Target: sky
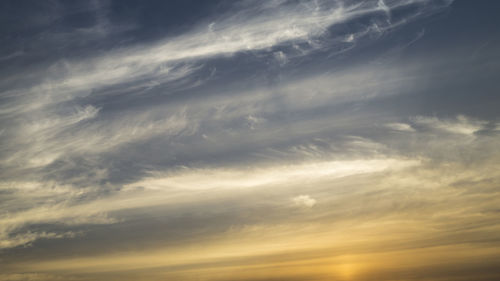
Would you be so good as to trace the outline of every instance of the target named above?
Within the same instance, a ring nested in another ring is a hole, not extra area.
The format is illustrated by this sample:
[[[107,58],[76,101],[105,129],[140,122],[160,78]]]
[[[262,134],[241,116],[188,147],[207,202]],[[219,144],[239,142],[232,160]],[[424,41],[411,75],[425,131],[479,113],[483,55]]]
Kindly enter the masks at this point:
[[[103,281],[167,280],[190,281],[428,281],[500,281],[500,61],[500,2],[487,0],[250,0],[228,1],[161,0],[30,1],[0,1],[0,281],[50,281],[54,280]]]

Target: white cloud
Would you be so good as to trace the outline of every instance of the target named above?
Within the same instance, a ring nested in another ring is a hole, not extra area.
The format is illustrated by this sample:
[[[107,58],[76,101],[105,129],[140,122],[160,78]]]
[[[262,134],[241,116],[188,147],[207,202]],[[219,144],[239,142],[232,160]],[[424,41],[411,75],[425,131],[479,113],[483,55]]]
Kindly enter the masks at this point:
[[[413,122],[418,125],[434,129],[456,134],[467,135],[472,136],[476,132],[482,129],[487,122],[462,115],[458,115],[456,118],[440,119],[442,118],[432,117],[418,116],[413,118]]]
[[[284,52],[280,51],[276,52],[274,54],[275,59],[277,60],[280,65],[285,65],[288,61],[287,57]]]
[[[351,34],[347,36],[342,40],[345,42],[350,42],[348,43],[354,42],[355,38],[354,34]]]
[[[26,167],[40,167],[45,166],[62,156],[78,153],[96,153],[109,150],[126,143],[136,142],[159,135],[172,136],[182,132],[189,134],[196,129],[196,122],[189,122],[185,114],[182,110],[167,114],[160,114],[164,109],[150,109],[146,112],[133,112],[127,113],[123,112],[120,116],[90,123],[76,130],[77,122],[94,118],[98,110],[88,105],[81,111],[66,117],[52,117],[33,121],[26,125],[17,128],[13,139],[11,139],[11,145],[23,148],[13,152],[3,160],[3,164],[22,164]]]
[[[152,176],[135,183],[129,184],[125,188],[143,187],[147,189],[158,190],[166,190],[172,188],[184,190],[227,189],[232,189],[276,185],[281,185],[294,183],[315,181],[324,178],[337,178],[366,173],[374,173],[389,170],[396,170],[418,165],[418,161],[399,159],[366,159],[361,160],[335,161],[321,161],[291,165],[271,165],[263,167],[252,167],[236,169],[232,168],[200,169],[182,169],[177,172],[164,173],[160,172],[152,172]]]
[[[306,207],[310,208],[314,206],[316,204],[316,200],[308,195],[298,195],[300,196],[293,197],[292,200],[295,206]]]
[[[256,126],[260,124],[265,122],[265,120],[264,118],[256,117],[252,115],[248,115],[246,118],[248,125],[251,130],[254,130]]]
[[[386,127],[393,130],[400,131],[409,132],[413,132],[416,130],[412,128],[411,125],[404,123],[388,123],[390,124],[386,124]]]
[[[58,233],[50,232],[27,232],[25,233],[17,234],[12,236],[6,237],[4,233],[0,233],[0,249],[10,248],[18,246],[30,244],[32,242],[39,239],[52,239],[71,238],[75,237],[77,233],[71,232]]]

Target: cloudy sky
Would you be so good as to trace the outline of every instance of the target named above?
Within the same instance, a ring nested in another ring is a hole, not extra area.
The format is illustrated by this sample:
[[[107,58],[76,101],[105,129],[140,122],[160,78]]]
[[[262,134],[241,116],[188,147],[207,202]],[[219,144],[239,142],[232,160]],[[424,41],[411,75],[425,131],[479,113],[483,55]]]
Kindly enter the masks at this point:
[[[161,281],[315,281],[413,280],[486,281],[500,280],[500,22],[500,2],[487,0],[273,0],[209,1],[179,0],[0,1],[0,280]]]

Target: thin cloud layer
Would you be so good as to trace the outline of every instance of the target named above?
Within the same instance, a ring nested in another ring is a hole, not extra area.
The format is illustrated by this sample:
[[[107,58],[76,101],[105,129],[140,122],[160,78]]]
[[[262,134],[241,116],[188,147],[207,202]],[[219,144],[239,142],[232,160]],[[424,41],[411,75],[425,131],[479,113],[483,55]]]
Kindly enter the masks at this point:
[[[495,75],[500,68],[495,18],[488,5],[446,0],[372,0],[368,1],[216,1],[209,3],[98,1],[87,4],[53,2],[28,8],[21,4],[5,4],[0,15],[4,27],[0,29],[0,61],[6,65],[0,71],[0,280],[373,280],[496,280],[500,274],[495,266],[498,260],[498,203],[500,126]]]

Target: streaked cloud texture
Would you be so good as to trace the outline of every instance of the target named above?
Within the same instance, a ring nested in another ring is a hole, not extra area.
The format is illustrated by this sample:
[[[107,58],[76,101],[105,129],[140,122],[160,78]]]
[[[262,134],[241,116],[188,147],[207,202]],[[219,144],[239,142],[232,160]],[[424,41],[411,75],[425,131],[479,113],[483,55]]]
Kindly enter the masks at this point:
[[[0,280],[175,280],[240,281],[371,280],[500,280],[500,244],[500,114],[499,82],[500,60],[499,5],[490,1],[443,0],[189,1],[6,1],[0,4],[0,251]]]

